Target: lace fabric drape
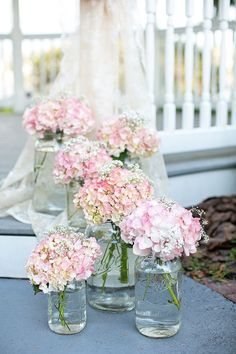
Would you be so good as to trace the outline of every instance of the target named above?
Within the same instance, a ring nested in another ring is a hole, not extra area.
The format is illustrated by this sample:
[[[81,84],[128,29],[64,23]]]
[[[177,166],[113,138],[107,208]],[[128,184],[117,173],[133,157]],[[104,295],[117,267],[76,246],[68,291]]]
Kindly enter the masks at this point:
[[[65,36],[63,42],[64,55],[61,64],[60,72],[51,90],[52,97],[63,91],[77,96],[84,95],[88,100],[95,114],[97,126],[99,126],[103,120],[113,116],[124,109],[136,109],[148,116],[150,111],[150,104],[145,76],[145,64],[143,60],[143,52],[137,37],[137,24],[135,20],[135,14],[136,0],[80,0],[80,22],[75,33]],[[49,228],[55,223],[66,222],[64,213],[56,218],[34,212],[31,206],[31,201],[33,189],[32,175],[33,171],[33,149],[34,139],[30,138],[26,144],[15,166],[3,183],[0,190],[0,210],[1,216],[9,214],[22,222],[27,222],[32,224],[34,231],[38,237],[42,237],[42,232]],[[162,155],[158,153],[149,159],[142,159],[142,164],[146,173],[154,182],[156,194],[161,195],[167,192],[166,187],[167,177]]]

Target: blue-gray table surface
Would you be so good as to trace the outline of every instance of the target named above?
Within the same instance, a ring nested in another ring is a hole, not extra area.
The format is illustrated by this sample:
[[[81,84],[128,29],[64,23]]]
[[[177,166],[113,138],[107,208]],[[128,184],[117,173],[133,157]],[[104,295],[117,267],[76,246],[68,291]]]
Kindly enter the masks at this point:
[[[143,336],[137,332],[134,323],[134,311],[127,313],[120,314],[106,313],[87,308],[88,314],[87,326],[81,333],[67,336],[54,334],[47,326],[47,297],[41,293],[34,297],[29,281],[24,280],[0,279],[0,354],[7,354],[93,354],[121,354],[130,353],[167,354],[171,353],[180,354],[236,354],[236,305],[225,299],[220,295],[188,278],[184,278],[183,287],[183,318],[181,330],[176,336],[165,339],[151,339]]]

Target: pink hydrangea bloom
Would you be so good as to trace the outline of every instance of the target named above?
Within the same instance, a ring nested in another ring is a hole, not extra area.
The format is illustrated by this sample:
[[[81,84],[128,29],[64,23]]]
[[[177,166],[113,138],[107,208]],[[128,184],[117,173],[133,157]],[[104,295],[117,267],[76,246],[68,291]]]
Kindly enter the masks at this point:
[[[65,287],[69,282],[86,280],[94,271],[94,264],[97,258],[101,256],[101,250],[95,238],[86,238],[82,233],[75,233],[71,228],[57,227],[48,234],[47,237],[40,241],[30,256],[26,265],[27,273],[32,284],[39,286],[39,289],[46,293],[53,291],[63,291]]]
[[[124,217],[130,213],[143,201],[152,198],[153,192],[153,187],[148,179],[138,167],[137,165],[129,167],[129,169],[123,168],[121,162],[117,161],[114,161],[105,165],[101,170],[99,176],[91,180],[86,180],[84,185],[75,196],[74,201],[75,205],[83,208],[87,220],[96,224],[100,224],[109,220],[117,224],[119,224]]]
[[[67,98],[61,101],[62,108],[65,113],[59,121],[59,130],[64,132],[64,134],[70,136],[85,135],[92,131],[93,127],[94,127],[95,121],[91,110],[84,100],[73,97],[71,98]]]
[[[83,100],[74,97],[71,98],[45,99],[35,105],[34,107],[26,109],[23,116],[23,125],[28,133],[32,135],[35,134],[40,138],[42,138],[46,132],[54,132],[52,133],[60,132],[70,137],[74,137],[80,134],[85,135],[91,131],[95,123],[91,110]]]
[[[105,142],[110,155],[117,157],[123,152],[126,151],[130,154],[131,157],[137,157],[150,156],[155,153],[158,149],[159,145],[159,139],[157,135],[157,132],[153,131],[145,126],[145,120],[142,115],[137,112],[129,111],[131,112],[125,112],[116,118],[116,119],[104,122],[101,128],[98,132],[97,137],[100,140]]]
[[[103,145],[99,142],[94,141],[90,141],[86,138],[81,136],[67,142],[57,154],[55,158],[54,171],[53,170],[54,178],[56,183],[67,184],[74,180],[84,180],[88,178],[93,178],[98,176],[98,172],[103,165],[108,162],[112,160]]]
[[[172,260],[183,255],[183,253],[188,256],[196,251],[198,243],[201,238],[206,236],[200,222],[200,218],[194,217],[190,211],[173,202],[166,199],[160,199],[158,200],[154,200],[146,201],[143,203],[124,219],[120,225],[121,231],[121,238],[127,243],[133,244],[133,252],[137,255],[144,256],[152,254],[164,261]]]

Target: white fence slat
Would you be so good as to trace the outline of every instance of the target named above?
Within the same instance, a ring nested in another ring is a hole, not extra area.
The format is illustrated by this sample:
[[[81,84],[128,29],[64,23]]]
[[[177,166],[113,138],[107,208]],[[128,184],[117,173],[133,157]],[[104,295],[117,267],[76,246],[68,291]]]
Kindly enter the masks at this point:
[[[177,91],[176,96],[177,96],[176,98],[178,102],[181,102],[182,98],[182,89],[181,85],[182,81],[182,71],[181,73],[182,65],[182,47],[183,49],[182,43],[182,39],[181,35],[178,35],[178,40],[176,45],[177,47],[176,55],[177,53],[176,63],[178,70],[177,69],[177,74],[176,91]]]
[[[232,116],[231,123],[232,125],[236,125],[236,29],[235,27],[234,34],[234,50],[233,73],[233,79],[232,96],[232,108],[231,106],[232,112]]]
[[[193,77],[193,30],[192,26],[193,26],[192,22],[193,10],[193,0],[185,0],[185,13],[187,18],[186,29],[185,57],[185,91],[183,107],[183,129],[189,129],[193,128],[194,122],[194,109],[192,89]]]
[[[24,105],[25,98],[23,89],[24,85],[23,83],[22,62],[22,55],[21,46],[22,36],[20,27],[19,12],[19,0],[14,0],[13,3],[13,28],[11,38],[12,36],[13,46],[13,60],[14,82],[14,108],[16,112],[20,112],[22,108]]]
[[[146,59],[147,63],[146,68],[146,74],[149,96],[151,104],[151,113],[150,124],[154,129],[156,126],[156,118],[155,95],[155,57],[155,44],[156,10],[156,0],[146,0],[146,12],[147,16],[146,33]]]
[[[228,19],[228,12],[229,8],[230,0],[220,0],[219,17],[220,22],[221,38],[220,58],[219,79],[219,96],[217,104],[216,125],[219,126],[223,126],[227,125],[227,105],[225,89],[226,83],[226,65],[227,51],[227,47],[226,43],[227,39]]]
[[[41,43],[40,60],[40,93],[41,95],[45,94],[46,78],[46,72],[45,57],[44,40],[42,40]]]
[[[211,112],[210,89],[210,84],[211,62],[211,31],[213,12],[213,0],[204,0],[204,20],[203,24],[204,34],[204,39],[202,71],[202,94],[200,106],[200,128],[207,128],[211,126]]]
[[[174,7],[174,0],[166,0],[166,12],[168,17],[167,22],[167,26],[165,42],[165,92],[164,115],[164,123],[163,121],[164,130],[170,130],[170,131],[175,129],[176,121],[176,112],[174,100],[174,25],[173,21]]]

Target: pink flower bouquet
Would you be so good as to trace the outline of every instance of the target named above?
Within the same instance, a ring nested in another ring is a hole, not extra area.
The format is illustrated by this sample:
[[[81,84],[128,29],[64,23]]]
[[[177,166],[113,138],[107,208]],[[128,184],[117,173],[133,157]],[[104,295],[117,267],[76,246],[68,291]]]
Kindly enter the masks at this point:
[[[178,204],[163,198],[159,200],[152,200],[144,202],[122,221],[120,225],[121,231],[121,237],[125,242],[133,245],[133,251],[136,255],[143,256],[147,256],[152,254],[163,261],[168,261],[180,257],[184,254],[188,256],[191,254],[196,252],[199,241],[203,238],[207,238],[202,226],[200,217],[194,217],[191,211],[184,208]]]
[[[78,135],[86,135],[92,130],[95,122],[91,110],[87,105],[84,100],[72,97],[73,98],[45,99],[38,103],[34,106],[25,110],[23,117],[23,125],[28,133],[32,135],[36,134],[39,138],[43,138],[45,134],[49,132],[63,134],[70,137],[75,137]]]
[[[133,253],[139,256],[145,256],[135,262],[137,267],[144,269],[146,264],[148,267],[146,273],[146,286],[145,286],[142,300],[145,301],[147,294],[160,286],[162,293],[160,296],[164,297],[163,293],[167,290],[171,298],[166,305],[166,309],[168,309],[168,304],[174,304],[179,311],[180,309],[180,300],[179,296],[178,273],[181,272],[181,266],[178,260],[183,254],[188,255],[195,253],[199,242],[202,238],[207,239],[207,236],[204,231],[203,226],[206,222],[200,218],[202,212],[195,209],[199,215],[195,217],[190,210],[185,209],[176,203],[164,198],[157,200],[152,200],[144,202],[122,221],[120,225],[121,231],[121,237],[124,242],[133,245]],[[155,307],[155,301],[148,299]],[[171,274],[171,264],[175,270]],[[138,279],[136,287],[140,286]],[[155,293],[155,297],[159,295]],[[140,310],[140,304],[138,304]]]
[[[83,208],[86,218],[91,222],[95,224],[100,224],[107,221],[111,221],[116,224],[120,223],[124,217],[131,213],[143,201],[151,198],[153,194],[153,188],[150,182],[143,172],[139,169],[137,165],[131,166],[129,169],[121,167],[124,165],[119,161],[115,161],[106,164],[100,171],[100,175],[94,179],[86,180],[84,185],[76,195],[74,199],[75,205],[81,206]]]
[[[125,216],[132,212],[144,200],[152,198],[153,188],[149,180],[137,166],[133,166],[128,169],[124,168],[122,162],[118,161],[114,161],[106,164],[100,171],[100,175],[94,179],[86,180],[84,185],[75,196],[74,201],[77,207],[81,206],[84,210],[85,216],[90,223],[97,224],[101,224],[106,222],[110,222],[112,230],[109,237],[105,241],[107,244],[99,269],[103,269],[101,288],[103,293],[105,290],[105,285],[111,265],[116,257],[120,260],[116,264],[119,277],[117,281],[123,284],[128,284],[129,279],[128,258],[128,246],[123,242],[121,242],[119,224]],[[98,239],[101,239],[101,234]]]
[[[86,137],[80,136],[65,143],[61,150],[57,154],[55,158],[54,169],[53,173],[54,177],[56,183],[67,184],[74,180],[79,181],[82,183],[85,179],[89,179],[93,178],[98,177],[98,172],[101,167],[107,162],[111,161],[111,159],[103,145],[99,142],[93,141],[89,141]]]
[[[64,291],[68,283],[69,283],[75,280],[80,281],[85,280],[93,273],[95,260],[101,255],[100,247],[94,238],[86,239],[82,233],[75,233],[72,229],[63,227],[57,227],[47,234],[46,238],[42,239],[33,251],[28,260],[26,267],[27,273],[34,288],[45,293],[53,291]]]
[[[145,157],[153,155],[158,149],[159,145],[159,139],[156,132],[151,130],[152,129],[147,128],[146,123],[144,117],[140,113],[133,111],[129,111],[123,113],[113,120],[104,122],[102,126],[97,135],[98,139],[102,141],[106,144],[109,154],[115,158],[119,159],[123,161],[127,157]]]
[[[26,265],[27,273],[36,293],[41,291],[48,294],[48,306],[49,326],[54,332],[62,334],[70,334],[80,332],[84,327],[86,323],[86,300],[84,279],[85,281],[94,271],[94,264],[97,258],[101,256],[101,249],[94,237],[87,239],[82,233],[75,233],[72,229],[63,227],[57,227],[47,234],[45,239],[41,240],[30,256]]]

